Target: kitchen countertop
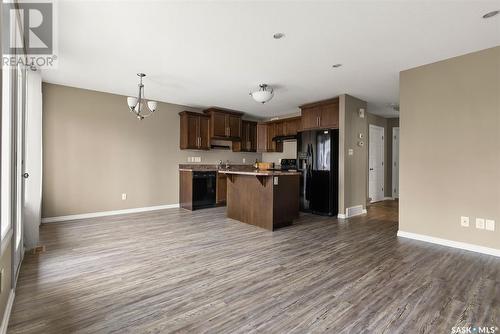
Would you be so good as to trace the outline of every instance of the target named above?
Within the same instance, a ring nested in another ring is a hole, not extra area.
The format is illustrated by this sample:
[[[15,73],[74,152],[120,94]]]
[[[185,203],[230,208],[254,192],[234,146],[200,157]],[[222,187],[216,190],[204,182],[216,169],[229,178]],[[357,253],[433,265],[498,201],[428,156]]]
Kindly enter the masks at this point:
[[[234,170],[228,169],[230,170],[219,170],[219,173],[228,174],[244,175],[263,176],[270,176],[291,175],[301,175],[301,173],[297,171],[277,171],[259,170],[253,169],[255,170],[240,170],[232,169]]]
[[[179,171],[220,171],[227,170],[224,163],[221,167],[217,164],[179,164]],[[246,171],[251,171],[255,170],[254,166],[252,165],[243,165],[231,164],[229,169],[231,170]]]

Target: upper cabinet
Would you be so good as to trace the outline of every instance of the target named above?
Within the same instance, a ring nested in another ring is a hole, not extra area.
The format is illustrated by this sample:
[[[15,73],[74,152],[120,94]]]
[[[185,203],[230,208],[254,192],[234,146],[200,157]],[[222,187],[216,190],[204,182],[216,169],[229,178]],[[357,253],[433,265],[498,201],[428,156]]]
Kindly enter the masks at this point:
[[[266,123],[257,123],[257,152],[283,152],[283,146],[282,142],[273,141],[274,137],[283,135],[283,122],[270,122]]]
[[[286,136],[293,136],[297,135],[301,128],[301,121],[302,123],[301,117],[292,117],[294,118],[290,118],[284,119],[282,120],[283,124],[283,135]]]
[[[203,114],[192,112],[184,111],[179,113],[180,117],[180,149],[194,149],[207,150],[210,148],[209,127],[209,117]]]
[[[250,121],[242,120],[241,133],[241,141],[233,141],[233,151],[238,152],[257,152],[257,123]]]
[[[328,100],[312,103],[301,106],[302,113],[301,130],[323,129],[327,129],[331,128],[335,129],[339,127],[339,98],[334,98]]]
[[[242,118],[241,120],[242,113],[233,111],[229,111],[221,109],[213,108],[208,109],[203,112],[209,117],[210,121],[210,138],[226,140],[241,140],[242,122]]]

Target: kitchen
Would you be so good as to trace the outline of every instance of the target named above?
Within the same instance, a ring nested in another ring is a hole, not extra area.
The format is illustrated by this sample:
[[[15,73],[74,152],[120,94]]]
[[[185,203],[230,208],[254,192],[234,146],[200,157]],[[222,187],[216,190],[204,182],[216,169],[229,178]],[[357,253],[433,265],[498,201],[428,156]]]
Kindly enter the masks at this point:
[[[235,152],[256,152],[262,154],[262,160],[278,160],[279,164],[272,162],[259,162],[238,164],[220,161],[216,164],[207,164],[195,163],[179,165],[179,195],[181,207],[190,210],[227,205],[226,215],[230,218],[270,230],[291,225],[299,215],[299,211],[332,216],[337,216],[339,200],[339,130],[340,96],[300,106],[301,115],[266,121],[247,120],[245,113],[218,108],[209,108],[200,113],[184,111],[180,113],[180,148],[184,150],[231,150]]]

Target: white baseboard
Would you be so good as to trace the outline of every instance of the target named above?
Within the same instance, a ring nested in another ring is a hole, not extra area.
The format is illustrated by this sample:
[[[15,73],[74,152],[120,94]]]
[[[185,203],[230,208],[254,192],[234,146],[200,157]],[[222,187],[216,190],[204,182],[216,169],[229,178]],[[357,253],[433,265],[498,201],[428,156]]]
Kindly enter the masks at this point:
[[[15,294],[14,290],[12,289],[11,288],[9,295],[5,310],[3,315],[2,320],[0,327],[0,334],[4,334],[7,333],[7,330],[11,312],[12,310]]]
[[[41,222],[44,223],[60,222],[81,219],[108,216],[124,214],[144,212],[151,211],[167,209],[175,208],[179,208],[179,204],[170,204],[166,205],[154,206],[147,207],[135,208],[118,210],[79,214],[63,216],[42,218]]]
[[[337,216],[338,219],[344,219],[360,215],[368,213],[366,209],[362,209],[362,211],[360,213],[352,215],[347,215],[347,209],[345,214],[343,214],[339,213]]]
[[[417,240],[431,243],[465,250],[486,254],[498,257],[500,257],[500,249],[490,248],[472,244],[455,241],[424,235],[408,232],[403,231],[399,230],[396,234],[400,237],[402,237]]]
[[[384,197],[383,201],[384,200],[394,200],[394,197]]]

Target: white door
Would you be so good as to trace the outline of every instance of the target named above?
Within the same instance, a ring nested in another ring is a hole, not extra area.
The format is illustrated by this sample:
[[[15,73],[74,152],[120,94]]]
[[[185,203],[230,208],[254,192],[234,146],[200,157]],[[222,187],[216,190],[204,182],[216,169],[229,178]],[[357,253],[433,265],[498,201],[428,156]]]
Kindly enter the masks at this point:
[[[384,199],[384,128],[370,124],[369,129],[369,197],[371,198],[371,202],[376,202]]]
[[[29,69],[26,74],[27,78],[25,132],[25,176],[27,177],[24,181],[24,201],[23,205],[24,219],[24,232],[23,236],[25,245],[27,249],[32,249],[38,245],[39,235],[39,227],[41,220],[42,170],[42,87],[40,70],[35,70]]]
[[[399,198],[399,150],[400,132],[400,128],[395,126],[392,130],[393,135],[392,150],[393,161],[392,166],[392,193],[393,198]]]

